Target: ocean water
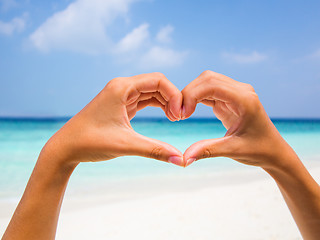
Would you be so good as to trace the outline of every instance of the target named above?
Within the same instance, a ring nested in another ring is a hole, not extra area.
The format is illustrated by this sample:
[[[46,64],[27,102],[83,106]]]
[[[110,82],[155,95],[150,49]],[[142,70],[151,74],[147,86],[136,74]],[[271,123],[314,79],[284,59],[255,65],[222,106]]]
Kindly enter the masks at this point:
[[[24,189],[41,149],[46,142],[67,120],[65,119],[58,119],[34,120],[0,119],[0,200],[3,199],[20,196]],[[231,169],[246,169],[251,167],[242,165],[230,159],[222,158],[210,159],[199,161],[185,169],[177,167],[173,165],[158,161],[139,157],[123,157],[105,162],[93,163],[81,163],[72,176],[72,188],[78,188],[97,185],[112,180],[122,180],[149,177],[166,176],[195,175],[227,171]],[[165,119],[138,119],[132,122],[133,128],[138,132],[146,136],[161,140],[171,144],[183,152],[189,146],[193,143],[202,139],[206,139],[220,137],[224,136],[225,130],[219,121],[210,119],[191,119],[179,122],[172,123]],[[304,162],[313,161],[320,161],[320,120],[274,120],[275,125],[283,136],[295,150]]]

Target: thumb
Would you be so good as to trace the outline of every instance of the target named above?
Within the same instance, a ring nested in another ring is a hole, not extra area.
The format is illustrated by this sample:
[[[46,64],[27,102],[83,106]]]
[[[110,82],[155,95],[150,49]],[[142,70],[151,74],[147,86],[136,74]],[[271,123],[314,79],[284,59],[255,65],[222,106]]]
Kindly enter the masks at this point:
[[[236,147],[235,142],[233,136],[228,136],[222,138],[203,140],[197,142],[193,144],[185,151],[184,155],[185,165],[187,166],[194,162],[195,161],[200,159],[216,157],[231,157],[234,153]]]
[[[144,136],[133,131],[127,139],[129,144],[126,152],[127,155],[133,155],[156,159],[159,160],[175,164],[179,166],[184,166],[183,156],[181,152],[171,145],[167,143],[154,139]]]

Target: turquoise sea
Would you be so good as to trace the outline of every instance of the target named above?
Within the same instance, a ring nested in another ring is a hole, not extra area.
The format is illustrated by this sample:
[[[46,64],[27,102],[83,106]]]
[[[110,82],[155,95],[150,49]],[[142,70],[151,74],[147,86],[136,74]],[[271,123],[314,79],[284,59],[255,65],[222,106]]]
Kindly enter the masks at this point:
[[[0,199],[16,198],[21,195],[34,166],[38,155],[41,149],[46,142],[68,119],[0,119]],[[104,182],[110,181],[132,179],[138,178],[164,176],[169,175],[171,176],[205,174],[215,172],[229,171],[231,169],[247,169],[251,166],[244,166],[229,159],[222,158],[202,160],[185,169],[177,167],[173,165],[154,160],[137,157],[123,157],[121,158],[99,163],[82,163],[76,170],[71,180],[72,188],[81,189],[90,186],[102,186]],[[173,145],[183,152],[188,146],[199,140],[224,136],[225,130],[220,122],[214,119],[191,119],[179,122],[172,123],[165,119],[135,119],[132,123],[133,128],[141,134],[167,142]],[[295,120],[275,119],[273,121],[282,135],[295,150],[304,162],[313,161],[320,161],[320,120]]]

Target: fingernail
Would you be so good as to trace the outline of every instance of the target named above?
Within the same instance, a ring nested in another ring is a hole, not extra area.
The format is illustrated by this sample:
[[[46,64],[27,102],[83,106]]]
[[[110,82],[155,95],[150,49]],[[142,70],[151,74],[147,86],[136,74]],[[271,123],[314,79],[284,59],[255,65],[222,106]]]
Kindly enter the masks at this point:
[[[182,107],[181,118],[182,120],[185,119],[185,115],[186,109],[185,111],[185,106]]]
[[[170,107],[169,110],[172,115],[174,119],[174,121],[178,121],[180,119],[172,112],[174,111],[171,111]]]
[[[186,167],[192,164],[196,159],[197,158],[189,158],[186,162],[185,168]]]
[[[183,160],[183,158],[181,157],[175,156],[171,156],[170,158],[169,156],[168,162],[179,166],[182,166]]]

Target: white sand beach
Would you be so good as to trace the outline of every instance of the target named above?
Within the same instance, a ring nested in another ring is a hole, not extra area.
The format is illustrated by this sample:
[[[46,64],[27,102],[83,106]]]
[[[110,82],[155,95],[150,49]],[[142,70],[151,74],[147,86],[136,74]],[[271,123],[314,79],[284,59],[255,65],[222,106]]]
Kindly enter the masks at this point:
[[[182,239],[186,240],[199,239],[282,239],[302,239],[276,185],[272,179],[260,169],[248,167],[248,170],[241,170],[214,174],[210,176],[177,178],[142,179],[135,181],[119,183],[112,188],[108,188],[100,194],[71,193],[67,192],[61,212],[57,235],[57,239],[81,240],[94,239],[110,239],[115,240],[140,239]],[[6,206],[2,203],[1,208],[2,216],[0,220],[0,233],[3,233],[15,206],[14,202]],[[319,183],[320,177],[320,167],[313,164],[308,169]],[[115,184],[110,182],[110,186]]]

